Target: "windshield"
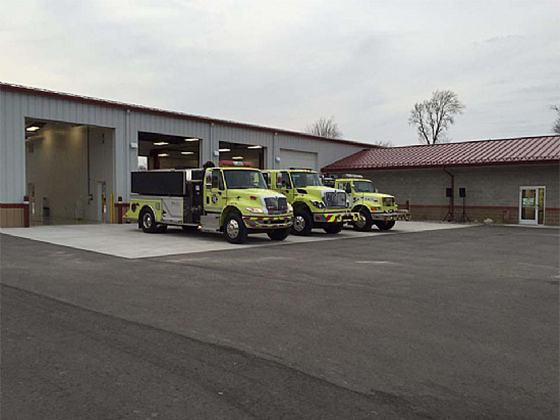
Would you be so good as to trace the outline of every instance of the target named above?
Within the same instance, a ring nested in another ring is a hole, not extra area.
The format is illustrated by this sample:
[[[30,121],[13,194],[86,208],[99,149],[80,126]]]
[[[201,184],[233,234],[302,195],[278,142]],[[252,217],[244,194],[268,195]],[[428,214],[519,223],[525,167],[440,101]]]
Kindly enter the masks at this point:
[[[354,181],[354,188],[355,192],[360,193],[374,193],[375,191],[374,185],[370,182],[364,181]]]
[[[240,170],[224,170],[225,181],[227,188],[232,189],[247,189],[252,188],[267,189],[266,183],[261,172],[260,171]]]
[[[319,176],[317,173],[307,172],[292,172],[291,174],[293,182],[295,188],[299,188],[311,186],[321,186],[322,184]]]

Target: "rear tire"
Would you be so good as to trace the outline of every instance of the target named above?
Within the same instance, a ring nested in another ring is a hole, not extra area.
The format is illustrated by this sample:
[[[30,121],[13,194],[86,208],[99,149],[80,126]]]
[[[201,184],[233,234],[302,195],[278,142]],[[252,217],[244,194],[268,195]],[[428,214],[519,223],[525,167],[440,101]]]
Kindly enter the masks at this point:
[[[341,232],[343,228],[343,223],[329,223],[329,224],[323,227],[324,231],[328,234],[337,234]]]
[[[387,231],[391,229],[395,226],[395,221],[379,221],[381,222],[377,222],[376,224],[379,229],[383,231]]]
[[[373,220],[369,211],[369,210],[362,208],[359,212],[362,219],[360,221],[356,222],[353,223],[353,226],[356,231],[365,232],[369,232],[371,229],[373,224]]]
[[[240,215],[236,213],[232,213],[226,217],[223,227],[223,233],[227,241],[231,243],[237,244],[241,244],[246,242],[248,233],[245,225]]]
[[[156,223],[155,216],[153,212],[150,208],[146,208],[141,211],[139,220],[140,228],[146,233],[158,233],[158,227]]]
[[[313,227],[313,222],[311,214],[305,210],[295,210],[294,213],[294,222],[292,228],[292,233],[297,236],[309,236]]]
[[[271,240],[276,241],[282,241],[286,239],[289,235],[291,230],[291,228],[287,228],[283,229],[280,229],[268,231],[267,234]]]

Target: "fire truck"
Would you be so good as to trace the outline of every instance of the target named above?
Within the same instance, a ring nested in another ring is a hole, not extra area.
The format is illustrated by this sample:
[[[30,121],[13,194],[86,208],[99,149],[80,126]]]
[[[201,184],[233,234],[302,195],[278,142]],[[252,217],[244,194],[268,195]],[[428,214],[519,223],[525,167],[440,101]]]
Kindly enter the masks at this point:
[[[348,195],[352,211],[358,212],[361,216],[359,220],[353,223],[354,229],[363,232],[370,231],[374,224],[381,230],[389,230],[393,228],[397,220],[410,220],[410,212],[407,210],[399,210],[395,200],[395,197],[387,194],[379,193],[371,180],[363,178],[362,175],[345,174],[335,178],[325,178],[325,184],[345,191]]]
[[[138,227],[147,233],[164,232],[168,226],[178,226],[186,230],[194,229],[213,232],[222,232],[227,242],[239,244],[245,242],[249,233],[266,233],[272,241],[282,241],[289,235],[292,224],[293,215],[292,208],[285,196],[267,188],[263,175],[260,170],[245,166],[235,166],[236,162],[231,162],[221,162],[221,166],[203,169],[185,169],[155,170],[132,173],[130,207],[125,216],[126,221],[138,222]]]
[[[350,211],[346,191],[324,186],[317,172],[307,169],[290,168],[278,170],[264,170],[263,173],[270,188],[281,193],[287,197],[289,203],[293,206],[294,216],[294,223],[292,229],[293,235],[308,236],[313,228],[322,228],[326,233],[336,234],[341,231],[345,223],[357,221],[361,218],[359,213]]]

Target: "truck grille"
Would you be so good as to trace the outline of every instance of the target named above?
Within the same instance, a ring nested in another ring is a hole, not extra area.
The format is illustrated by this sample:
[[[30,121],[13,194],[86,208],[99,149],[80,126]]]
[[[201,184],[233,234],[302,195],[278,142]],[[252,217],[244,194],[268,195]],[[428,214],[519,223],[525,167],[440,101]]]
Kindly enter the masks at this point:
[[[346,192],[326,192],[324,195],[324,201],[327,208],[344,208],[347,206],[346,199]]]
[[[390,207],[394,205],[394,199],[391,197],[384,197],[383,200],[383,205],[387,207]]]
[[[288,211],[288,205],[286,197],[268,197],[263,200],[265,200],[265,204],[269,213],[269,214],[280,213],[284,213]]]

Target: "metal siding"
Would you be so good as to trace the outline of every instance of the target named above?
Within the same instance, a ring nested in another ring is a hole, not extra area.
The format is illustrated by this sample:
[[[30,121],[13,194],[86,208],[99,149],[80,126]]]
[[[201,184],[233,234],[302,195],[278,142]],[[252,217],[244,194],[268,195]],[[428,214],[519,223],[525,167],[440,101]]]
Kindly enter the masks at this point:
[[[68,99],[48,97],[44,95],[0,90],[1,97],[0,130],[1,164],[0,203],[20,203],[25,193],[25,133],[23,121],[25,117],[69,123],[90,125],[114,129],[114,183],[116,196],[121,195],[126,202],[129,198],[130,180],[130,171],[136,169],[137,161],[137,149],[130,149],[130,142],[137,142],[138,131],[184,136],[201,137],[201,161],[214,160],[213,151],[217,149],[220,140],[244,144],[259,144],[266,148],[266,166],[271,167],[279,166],[274,158],[280,155],[280,148],[316,152],[318,156],[318,166],[322,167],[363,148],[359,146],[336,143],[286,134],[277,134],[272,130],[255,129],[197,120],[133,111],[128,114],[126,109]]]

